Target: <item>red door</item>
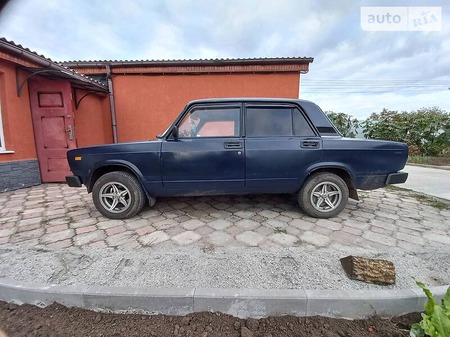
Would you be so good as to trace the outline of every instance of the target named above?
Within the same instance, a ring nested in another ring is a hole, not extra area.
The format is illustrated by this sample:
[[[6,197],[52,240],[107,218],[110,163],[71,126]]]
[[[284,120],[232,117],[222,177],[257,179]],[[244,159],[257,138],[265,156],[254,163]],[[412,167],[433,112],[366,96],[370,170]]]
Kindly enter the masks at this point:
[[[71,97],[71,87],[69,81],[35,80],[29,80],[30,100],[37,151],[41,174],[42,182],[61,182],[65,181],[65,176],[71,174],[66,156],[67,150],[77,147],[75,139]]]

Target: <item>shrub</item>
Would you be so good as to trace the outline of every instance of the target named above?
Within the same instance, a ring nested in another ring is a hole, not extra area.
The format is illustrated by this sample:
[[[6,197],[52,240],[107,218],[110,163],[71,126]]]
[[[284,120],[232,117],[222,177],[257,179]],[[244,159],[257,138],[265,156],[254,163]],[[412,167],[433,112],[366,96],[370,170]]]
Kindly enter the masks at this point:
[[[325,111],[328,117],[344,137],[355,138],[358,132],[357,130],[360,126],[359,121],[355,118],[347,114],[341,112],[337,113],[332,111]]]
[[[380,114],[374,113],[364,122],[364,134],[366,138],[381,139],[404,142],[408,144],[410,148],[410,154],[414,155],[431,156],[436,156],[443,155],[450,147],[450,114],[436,107],[424,108],[415,111],[398,113],[400,112],[384,109]]]

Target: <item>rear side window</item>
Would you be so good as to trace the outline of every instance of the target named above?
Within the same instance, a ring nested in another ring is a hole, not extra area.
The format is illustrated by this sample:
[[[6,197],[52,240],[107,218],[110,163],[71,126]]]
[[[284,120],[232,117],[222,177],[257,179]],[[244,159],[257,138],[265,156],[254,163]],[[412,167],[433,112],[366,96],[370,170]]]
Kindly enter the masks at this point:
[[[292,135],[292,125],[291,108],[275,108],[255,107],[247,108],[247,117],[246,121],[247,131],[247,136],[251,137],[270,136],[288,136]]]
[[[247,107],[246,124],[246,135],[249,137],[285,136],[315,136],[313,131],[302,114],[298,109],[289,107]]]
[[[293,112],[293,127],[294,135],[299,136],[303,136],[307,137],[311,136],[315,136],[315,134],[313,130],[301,112],[297,109],[293,109],[292,114]]]

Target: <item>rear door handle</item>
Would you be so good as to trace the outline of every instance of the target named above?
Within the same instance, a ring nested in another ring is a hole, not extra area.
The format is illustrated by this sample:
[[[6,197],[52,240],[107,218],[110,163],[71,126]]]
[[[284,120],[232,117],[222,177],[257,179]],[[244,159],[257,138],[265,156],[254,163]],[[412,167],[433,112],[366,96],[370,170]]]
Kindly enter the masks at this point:
[[[224,144],[224,148],[227,149],[242,149],[243,147],[243,142],[239,141],[231,141],[229,142],[225,142]]]
[[[304,148],[319,148],[319,141],[305,141],[301,142],[301,147]]]

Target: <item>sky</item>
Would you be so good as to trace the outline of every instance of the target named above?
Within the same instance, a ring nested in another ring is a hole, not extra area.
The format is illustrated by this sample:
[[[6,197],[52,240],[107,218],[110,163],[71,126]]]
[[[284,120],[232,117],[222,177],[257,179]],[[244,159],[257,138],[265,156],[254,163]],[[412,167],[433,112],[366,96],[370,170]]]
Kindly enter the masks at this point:
[[[435,106],[450,112],[450,1],[446,0],[360,0],[174,0],[10,0],[0,14],[0,36],[56,61],[91,60],[146,60],[289,57],[314,57],[309,73],[301,75],[300,98],[311,100],[327,111],[343,112],[362,120],[374,112],[380,113],[383,108],[401,111],[408,111]],[[381,7],[440,7],[441,16],[434,16],[434,31],[398,31],[397,26],[389,26],[396,19],[406,23],[406,16],[395,17],[395,9],[382,9],[377,19],[380,24],[372,31],[363,30],[361,22],[371,17],[361,15],[361,7]],[[383,27],[394,31],[380,31]]]

